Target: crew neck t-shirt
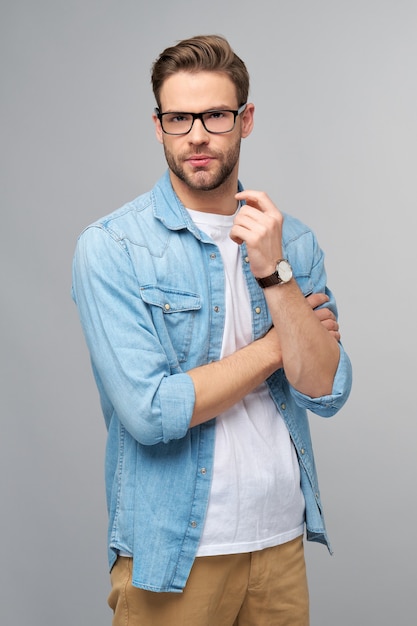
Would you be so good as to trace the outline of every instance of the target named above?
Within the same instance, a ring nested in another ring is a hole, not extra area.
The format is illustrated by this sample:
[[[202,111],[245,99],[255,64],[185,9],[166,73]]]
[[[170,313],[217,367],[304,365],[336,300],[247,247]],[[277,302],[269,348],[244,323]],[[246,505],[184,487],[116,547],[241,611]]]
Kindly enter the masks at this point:
[[[250,552],[281,544],[303,534],[305,505],[300,485],[300,475],[297,457],[286,426],[268,391],[267,385],[263,383],[231,408],[216,418],[216,434],[212,483],[206,517],[197,556],[204,556]],[[229,234],[235,216],[221,215],[188,210],[191,217],[199,229],[207,234],[219,248],[224,266],[225,278],[225,324],[221,357],[229,355],[252,342],[252,325],[250,299],[242,268],[240,246],[231,240]]]

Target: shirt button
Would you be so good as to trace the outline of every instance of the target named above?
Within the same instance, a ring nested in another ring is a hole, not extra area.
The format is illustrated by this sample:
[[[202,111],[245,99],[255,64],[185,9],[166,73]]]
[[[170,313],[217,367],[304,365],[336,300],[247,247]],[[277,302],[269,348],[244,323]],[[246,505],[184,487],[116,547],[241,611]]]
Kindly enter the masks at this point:
[[[216,313],[220,311],[218,310],[220,310],[218,306],[216,306],[215,305],[214,310]]]
[[[286,405],[285,403],[281,403],[281,404],[280,406],[283,411],[287,410],[286,409]]]
[[[202,467],[200,471],[202,475],[205,475],[207,472],[206,468]]]
[[[305,453],[305,449],[303,448],[302,447],[300,451],[301,455],[304,455]]]
[[[171,310],[170,309],[170,305],[168,303],[164,305],[164,309],[167,311]]]
[[[256,307],[255,310],[256,313],[259,314],[261,313],[261,309],[260,307]]]
[[[210,255],[210,259],[214,260],[215,258],[216,260],[216,255],[215,253],[211,253]]]
[[[249,263],[249,258],[247,255],[244,259],[245,262],[248,263]]]
[[[191,524],[190,524],[192,528],[196,528],[197,527],[197,523],[196,521],[192,521]]]

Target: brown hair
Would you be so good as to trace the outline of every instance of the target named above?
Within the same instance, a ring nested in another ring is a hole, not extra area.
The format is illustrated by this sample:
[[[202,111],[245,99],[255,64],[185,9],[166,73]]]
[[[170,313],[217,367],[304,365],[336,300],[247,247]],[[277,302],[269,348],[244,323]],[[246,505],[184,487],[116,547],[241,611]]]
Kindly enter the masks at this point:
[[[244,63],[234,52],[225,38],[218,35],[204,35],[182,40],[174,46],[166,48],[152,65],[152,73],[151,80],[153,91],[158,107],[161,107],[160,94],[163,83],[170,76],[180,71],[196,72],[201,71],[212,71],[224,73],[229,76],[236,88],[238,107],[247,102],[249,87],[249,75]]]

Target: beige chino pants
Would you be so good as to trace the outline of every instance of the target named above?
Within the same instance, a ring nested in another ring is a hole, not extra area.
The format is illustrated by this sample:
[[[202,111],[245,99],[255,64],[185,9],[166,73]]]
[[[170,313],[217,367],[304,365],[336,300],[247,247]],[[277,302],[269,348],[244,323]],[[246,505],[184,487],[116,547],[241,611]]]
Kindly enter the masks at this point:
[[[114,614],[113,626],[309,626],[309,601],[304,554],[303,536],[276,547],[250,553],[220,556],[200,557],[196,559],[183,593],[155,593],[132,587],[132,558],[118,557],[111,573],[112,588],[108,602]]]

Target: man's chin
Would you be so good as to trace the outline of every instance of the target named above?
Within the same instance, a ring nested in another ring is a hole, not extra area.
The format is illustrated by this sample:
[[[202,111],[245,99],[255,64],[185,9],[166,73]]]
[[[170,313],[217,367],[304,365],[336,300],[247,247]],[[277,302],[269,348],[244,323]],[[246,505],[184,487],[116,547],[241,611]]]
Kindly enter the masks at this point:
[[[183,182],[187,185],[192,189],[196,191],[211,191],[221,186],[221,182],[211,176],[207,172],[199,171],[192,175],[182,177]]]

